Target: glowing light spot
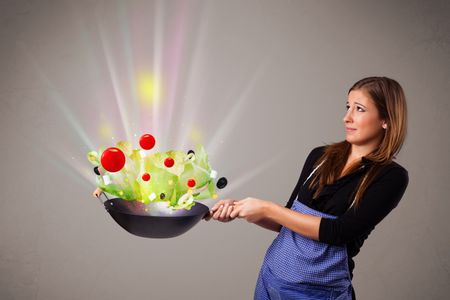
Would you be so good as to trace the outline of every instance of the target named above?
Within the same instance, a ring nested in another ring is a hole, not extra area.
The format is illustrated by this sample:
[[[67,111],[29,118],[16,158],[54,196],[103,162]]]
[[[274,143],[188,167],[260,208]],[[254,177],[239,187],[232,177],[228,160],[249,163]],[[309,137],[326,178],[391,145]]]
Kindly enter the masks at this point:
[[[109,139],[109,137],[113,136],[114,132],[114,129],[112,125],[107,121],[102,118],[101,119],[98,130],[99,132],[100,137],[104,139]]]
[[[217,199],[218,197],[218,196],[215,192],[212,196],[213,199]]]
[[[189,135],[191,139],[194,143],[202,143],[203,137],[201,130],[195,127],[192,127]]]
[[[171,178],[168,182],[169,185],[172,185],[173,184],[173,180]]]
[[[161,84],[159,79],[149,73],[143,73],[138,76],[138,94],[140,98],[143,105],[148,105],[160,101],[161,97]]]
[[[123,194],[123,191],[119,191],[119,195],[122,196],[123,196],[124,192]]]

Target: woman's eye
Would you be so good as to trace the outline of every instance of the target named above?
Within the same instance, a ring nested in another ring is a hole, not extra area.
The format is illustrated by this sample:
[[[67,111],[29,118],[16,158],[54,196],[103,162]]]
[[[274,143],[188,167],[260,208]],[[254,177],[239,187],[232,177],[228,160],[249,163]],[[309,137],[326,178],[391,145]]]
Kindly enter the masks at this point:
[[[365,111],[363,108],[358,106],[358,108],[357,106],[358,111],[363,112]]]
[[[348,110],[350,106],[348,105],[346,105],[346,110]]]

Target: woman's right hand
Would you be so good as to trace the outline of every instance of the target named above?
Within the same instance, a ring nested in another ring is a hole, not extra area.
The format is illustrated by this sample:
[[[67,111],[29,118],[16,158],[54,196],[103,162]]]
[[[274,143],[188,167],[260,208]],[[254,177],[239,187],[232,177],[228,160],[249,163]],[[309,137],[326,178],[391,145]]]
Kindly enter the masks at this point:
[[[233,220],[236,218],[231,218],[230,215],[233,210],[235,200],[231,199],[225,199],[218,202],[210,209],[209,213],[205,218],[206,221],[208,221],[212,218],[219,221],[224,222],[228,222]]]

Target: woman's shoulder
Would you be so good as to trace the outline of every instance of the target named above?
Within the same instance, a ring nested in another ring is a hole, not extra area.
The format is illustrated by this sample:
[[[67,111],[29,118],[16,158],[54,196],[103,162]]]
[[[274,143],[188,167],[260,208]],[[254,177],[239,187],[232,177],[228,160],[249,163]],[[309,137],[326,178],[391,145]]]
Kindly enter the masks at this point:
[[[377,175],[378,179],[390,180],[394,180],[402,183],[407,185],[409,181],[409,175],[407,169],[396,161],[392,161],[382,167],[380,172],[378,176]]]
[[[403,174],[407,174],[408,172],[406,168],[395,161],[391,161],[390,163],[386,165],[384,169],[387,171],[388,171],[400,174],[403,173]]]
[[[326,146],[319,146],[314,148],[310,151],[310,152],[307,157],[304,165],[304,169],[309,172],[311,171],[313,167],[322,155]]]
[[[318,146],[312,149],[309,154],[308,156],[312,158],[315,161],[319,158],[321,157],[325,150],[327,146],[325,145],[321,145],[323,146]]]
[[[393,161],[390,162],[391,168],[392,168],[400,170],[403,172],[407,172],[406,173],[408,172],[406,168],[398,163],[399,162]]]

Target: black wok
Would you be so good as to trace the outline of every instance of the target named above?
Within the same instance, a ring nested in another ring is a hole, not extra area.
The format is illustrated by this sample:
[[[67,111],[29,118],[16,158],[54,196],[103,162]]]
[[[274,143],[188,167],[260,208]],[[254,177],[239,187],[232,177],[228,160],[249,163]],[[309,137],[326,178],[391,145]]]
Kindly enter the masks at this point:
[[[106,210],[120,226],[130,233],[141,237],[152,238],[169,238],[178,236],[188,231],[209,213],[209,207],[198,202],[189,210],[182,209],[178,210],[173,210],[164,206],[165,202],[154,202],[148,205],[138,201],[127,201],[120,198],[110,199],[103,193],[108,200],[103,202]]]

